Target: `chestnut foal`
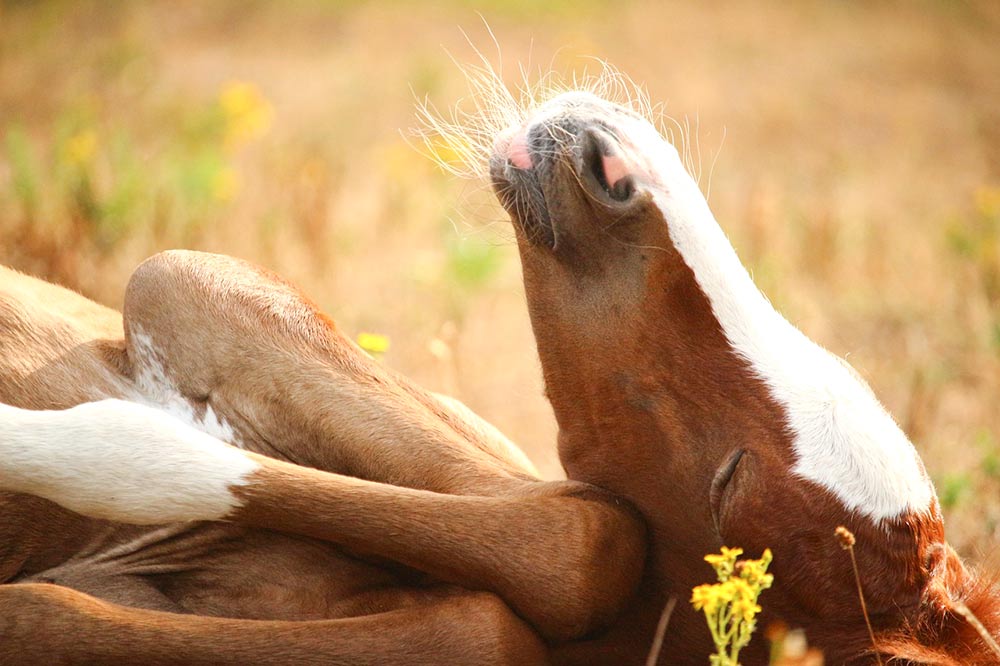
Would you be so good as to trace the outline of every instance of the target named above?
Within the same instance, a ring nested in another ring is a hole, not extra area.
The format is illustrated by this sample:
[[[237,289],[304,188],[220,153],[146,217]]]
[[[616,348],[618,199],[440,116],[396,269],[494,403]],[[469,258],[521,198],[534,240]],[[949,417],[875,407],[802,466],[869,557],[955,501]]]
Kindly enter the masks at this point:
[[[139,655],[147,663],[642,663],[663,601],[707,579],[702,556],[724,544],[774,550],[776,586],[765,595],[766,617],[803,627],[831,664],[876,663],[847,560],[832,536],[844,524],[858,535],[857,555],[880,654],[910,664],[994,664],[996,656],[959,611],[970,607],[994,637],[1000,632],[998,593],[963,565],[945,543],[936,497],[914,450],[859,377],[784,321],[754,287],[674,151],[642,117],[585,93],[560,95],[507,128],[494,145],[489,174],[513,220],[546,384],[560,427],[559,452],[572,482],[541,482],[507,441],[463,408],[421,390],[366,358],[297,292],[271,275],[224,257],[180,252],[160,254],[138,268],[126,293],[123,340],[117,315],[55,288],[9,272],[0,281],[0,334],[7,352],[0,361],[0,401],[47,412],[4,408],[0,487],[29,494],[3,494],[3,580],[25,584],[0,586],[0,659],[13,663],[110,663]],[[710,649],[703,621],[681,603],[668,628],[661,663],[703,664]],[[766,663],[760,638],[743,663]]]

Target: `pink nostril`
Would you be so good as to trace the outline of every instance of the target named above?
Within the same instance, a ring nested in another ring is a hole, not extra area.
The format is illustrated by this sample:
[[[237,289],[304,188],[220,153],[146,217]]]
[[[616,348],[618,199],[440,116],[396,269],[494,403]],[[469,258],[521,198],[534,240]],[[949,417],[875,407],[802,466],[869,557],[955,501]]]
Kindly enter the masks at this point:
[[[607,185],[609,189],[614,189],[617,183],[622,179],[630,175],[628,168],[624,160],[620,156],[614,155],[602,155],[602,164]]]
[[[533,165],[528,150],[526,133],[522,131],[515,135],[509,144],[508,153],[508,159],[516,168],[526,170],[531,169]]]

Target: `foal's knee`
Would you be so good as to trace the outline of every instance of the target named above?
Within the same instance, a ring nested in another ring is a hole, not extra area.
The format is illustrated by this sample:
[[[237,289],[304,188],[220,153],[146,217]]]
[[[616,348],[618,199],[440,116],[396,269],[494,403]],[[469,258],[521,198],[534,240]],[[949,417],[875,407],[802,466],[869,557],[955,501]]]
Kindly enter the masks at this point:
[[[332,344],[337,335],[332,323],[297,289],[269,271],[233,257],[185,250],[171,250],[152,256],[137,267],[127,285],[123,310],[125,329],[130,356],[138,357],[139,367],[157,362],[182,393],[189,396],[206,395],[232,372],[241,360],[258,359],[270,352],[299,348],[305,351]]]

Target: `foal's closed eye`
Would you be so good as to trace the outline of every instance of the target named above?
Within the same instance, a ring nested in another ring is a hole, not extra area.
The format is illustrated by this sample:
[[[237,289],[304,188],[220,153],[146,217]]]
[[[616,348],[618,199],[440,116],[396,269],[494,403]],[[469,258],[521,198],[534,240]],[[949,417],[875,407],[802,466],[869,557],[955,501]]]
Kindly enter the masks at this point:
[[[718,469],[712,481],[710,489],[710,506],[715,529],[721,536],[721,525],[720,521],[721,505],[724,493],[737,468],[745,453],[745,449],[737,449],[732,452],[722,465]]]

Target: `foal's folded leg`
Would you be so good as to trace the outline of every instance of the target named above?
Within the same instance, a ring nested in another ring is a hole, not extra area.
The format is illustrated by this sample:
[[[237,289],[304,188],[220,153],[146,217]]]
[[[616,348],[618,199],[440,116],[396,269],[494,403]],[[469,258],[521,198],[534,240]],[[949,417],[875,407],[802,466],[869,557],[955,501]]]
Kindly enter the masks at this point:
[[[567,483],[537,483],[527,491],[494,496],[454,495],[390,485],[312,469],[234,448],[157,409],[122,400],[107,400],[56,411],[31,411],[0,405],[0,461],[0,490],[34,494],[90,517],[140,524],[189,521],[222,520],[316,538],[343,546],[356,553],[395,561],[431,575],[438,580],[498,594],[547,638],[557,641],[579,637],[609,622],[627,600],[641,572],[644,551],[642,529],[635,517],[606,494]]]
[[[228,257],[190,252],[167,252],[143,262],[128,283],[124,314],[129,353],[145,395],[177,400],[180,411],[193,405],[195,416],[213,425],[218,414],[235,429],[229,439],[252,451],[335,474],[326,474],[262,458],[259,471],[235,491],[244,504],[227,518],[263,527],[305,534],[344,545],[354,552],[393,560],[466,588],[495,591],[549,640],[566,640],[588,633],[610,621],[627,600],[640,576],[644,555],[644,529],[634,513],[606,493],[576,482],[544,483],[536,479],[503,440],[368,357],[293,287],[261,269]]]
[[[179,412],[189,411],[204,424],[218,426],[214,433],[250,450],[311,467],[399,485],[453,493],[491,494],[535,480],[533,469],[523,454],[498,432],[469,411],[459,409],[392,372],[366,354],[294,287],[259,267],[225,256],[187,251],[159,253],[139,266],[130,279],[123,308],[128,352],[145,398],[174,404]]]
[[[527,666],[546,663],[545,647],[533,631],[493,594],[460,591],[395,610],[348,619],[294,622],[226,619],[134,609],[105,602],[61,586],[42,584],[0,585],[0,665],[20,666],[145,664],[151,666],[267,666],[290,665],[354,666],[481,665]]]

